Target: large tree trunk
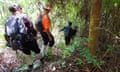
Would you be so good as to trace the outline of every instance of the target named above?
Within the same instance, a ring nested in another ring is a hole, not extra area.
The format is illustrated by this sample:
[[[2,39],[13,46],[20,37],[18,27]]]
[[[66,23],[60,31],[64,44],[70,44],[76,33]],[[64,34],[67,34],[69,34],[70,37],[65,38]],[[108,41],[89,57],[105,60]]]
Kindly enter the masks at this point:
[[[89,48],[91,54],[95,54],[96,52],[97,45],[98,39],[98,29],[97,28],[99,24],[99,17],[100,13],[101,5],[102,0],[91,0],[91,9],[90,18],[89,31],[89,36],[90,40],[88,44],[88,48]]]

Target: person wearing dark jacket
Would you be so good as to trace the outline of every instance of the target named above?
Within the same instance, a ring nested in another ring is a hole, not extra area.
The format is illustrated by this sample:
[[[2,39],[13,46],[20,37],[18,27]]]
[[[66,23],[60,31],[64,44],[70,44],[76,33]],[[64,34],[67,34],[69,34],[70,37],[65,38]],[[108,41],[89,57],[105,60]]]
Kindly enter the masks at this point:
[[[66,26],[59,31],[64,31],[65,44],[66,46],[70,45],[71,37],[72,28],[71,25],[72,27],[72,22],[69,21],[67,26]]]

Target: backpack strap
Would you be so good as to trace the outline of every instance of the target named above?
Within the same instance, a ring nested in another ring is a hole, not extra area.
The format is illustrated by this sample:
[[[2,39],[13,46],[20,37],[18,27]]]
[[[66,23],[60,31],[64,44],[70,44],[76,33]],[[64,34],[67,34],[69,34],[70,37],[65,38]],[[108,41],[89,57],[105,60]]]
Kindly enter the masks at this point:
[[[44,15],[47,15],[45,14],[41,15],[43,14],[39,14],[39,15],[35,23],[35,25],[37,32],[42,32],[43,28],[42,23],[42,19]]]

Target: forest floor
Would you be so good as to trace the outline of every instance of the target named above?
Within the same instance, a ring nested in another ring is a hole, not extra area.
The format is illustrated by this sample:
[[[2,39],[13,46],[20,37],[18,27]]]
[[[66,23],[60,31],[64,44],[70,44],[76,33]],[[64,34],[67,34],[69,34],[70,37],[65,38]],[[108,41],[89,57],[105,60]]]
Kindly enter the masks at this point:
[[[15,51],[14,51],[10,48],[5,48],[4,47],[5,41],[4,41],[0,39],[0,46],[4,48],[2,48],[0,48],[0,72],[120,72],[120,48],[119,44],[118,44],[114,46],[118,46],[117,45],[119,46],[114,48],[112,47],[110,47],[107,49],[98,48],[96,56],[97,56],[97,60],[101,60],[105,62],[103,64],[99,64],[95,66],[94,65],[93,63],[88,63],[89,59],[87,62],[86,58],[80,55],[80,52],[76,51],[76,50],[64,59],[63,59],[61,55],[62,53],[60,52],[64,52],[59,48],[55,48],[54,46],[51,50],[52,50],[51,56],[50,54],[47,59],[46,59],[44,64],[45,65],[41,64],[40,59],[37,59],[33,62],[36,63],[40,64],[40,67],[39,67],[35,69],[30,70],[32,71],[27,71],[23,68],[24,66],[19,67],[19,66],[24,63],[22,63],[22,58],[20,58],[17,56]],[[80,44],[84,45],[88,45],[85,43],[80,43]],[[95,63],[96,65],[96,61],[92,61]],[[81,60],[80,61],[76,61],[79,60],[80,58]],[[82,62],[81,64],[81,61],[82,59],[83,64]],[[17,70],[18,71],[13,71],[13,70]],[[89,58],[89,56],[86,57]],[[17,68],[17,69],[14,68],[18,67]]]
[[[14,69],[20,65],[22,61],[21,59],[17,57],[16,52],[14,51],[10,48],[6,48],[4,49],[0,49],[0,72],[26,72],[26,70],[22,69],[24,70],[17,71],[13,71],[13,69]],[[36,58],[35,62],[40,64],[40,65],[41,66],[36,69],[31,69],[33,70],[29,72],[65,72],[61,70],[57,70],[57,68],[61,67],[59,66],[60,58],[59,56],[55,55],[56,51],[55,47],[53,50],[52,48],[53,52],[53,56],[48,57],[45,61],[44,65],[41,64],[41,62],[38,62],[41,60],[37,59]]]
[[[76,50],[71,56],[67,57],[66,56],[65,62],[67,63],[64,63],[64,62],[60,55],[62,51],[61,50],[57,48],[53,48],[52,51],[52,55],[49,56],[45,61],[44,65],[42,64],[41,64],[40,60],[41,59],[37,59],[33,62],[38,63],[40,64],[40,67],[39,67],[35,69],[31,69],[31,71],[27,71],[23,69],[19,70],[21,69],[17,68],[18,70],[19,71],[14,71],[12,70],[19,66],[22,62],[21,58],[18,58],[15,51],[14,51],[10,48],[6,48],[2,49],[1,47],[0,52],[0,72],[120,72],[120,59],[117,58],[112,51],[110,52],[108,52],[102,53],[102,51],[100,55],[100,52],[98,56],[100,57],[101,56],[101,58],[106,62],[102,65],[93,66],[92,64],[84,64],[81,66],[80,64],[79,66],[77,62],[76,64],[76,58],[80,58],[80,57],[79,53]],[[83,58],[81,58],[83,61],[87,61]],[[61,63],[62,61],[62,65]]]

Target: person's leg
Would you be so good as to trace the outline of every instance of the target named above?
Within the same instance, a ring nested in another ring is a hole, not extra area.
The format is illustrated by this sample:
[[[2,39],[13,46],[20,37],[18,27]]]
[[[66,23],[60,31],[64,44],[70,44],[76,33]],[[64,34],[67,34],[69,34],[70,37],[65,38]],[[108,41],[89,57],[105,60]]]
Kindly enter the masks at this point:
[[[53,35],[51,33],[51,37],[52,39],[53,40],[49,41],[49,46],[50,47],[46,46],[45,50],[45,54],[47,57],[48,53],[47,55],[48,51],[48,48],[51,47],[53,47],[54,43],[55,43]]]
[[[40,48],[39,48],[36,40],[33,40],[31,46],[32,46],[31,49],[33,51],[37,54],[41,53],[40,52]]]
[[[45,48],[46,50],[49,40],[47,35],[44,31],[42,34],[41,32],[42,40],[43,38],[44,45],[41,49],[42,58],[43,57],[44,57],[46,53]]]
[[[45,56],[48,56],[48,53],[47,55],[48,51],[48,46],[45,46],[44,52]]]
[[[69,36],[65,36],[65,43],[67,47],[70,43],[70,37]]]
[[[28,42],[27,44],[27,46],[28,44],[27,49],[31,50],[29,51],[31,55],[31,51],[32,51],[36,54],[35,55],[33,60],[31,56],[31,61],[32,59],[30,66],[29,64],[29,68],[31,68],[35,69],[39,67],[40,65],[40,63],[34,63],[39,60],[40,60],[40,56],[41,58],[40,54],[40,50],[37,43],[36,39],[33,40]],[[29,59],[30,59],[30,58],[29,57]],[[26,60],[27,60],[27,59],[26,58]]]
[[[65,36],[65,45],[67,46],[68,43],[67,36]]]
[[[30,65],[31,66],[33,62],[31,55],[31,51],[29,47],[30,43],[27,43],[23,44],[23,49],[21,49],[22,53],[23,58],[22,56],[23,60],[23,62],[27,68],[28,70]]]
[[[52,34],[50,35],[52,39],[50,42],[49,39],[48,39],[48,42],[49,42],[49,47],[47,46],[45,47],[44,53],[45,53],[45,56],[49,55],[47,53],[48,53],[48,48],[51,47],[54,45],[55,41],[54,41],[54,38]],[[47,38],[48,38],[48,37]]]
[[[51,37],[52,39],[53,40],[49,41],[49,46],[52,47],[55,43],[55,41],[53,35],[51,33]]]
[[[28,65],[31,65],[33,62],[31,55],[31,44],[33,44],[29,41],[30,42],[25,42],[23,45],[23,49],[21,50],[23,53],[24,58],[24,62]]]
[[[40,48],[39,48],[36,40],[33,40],[32,45],[31,51],[32,50],[34,53],[35,51],[35,59],[40,59],[41,55],[40,57],[40,50],[41,52]]]
[[[24,58],[24,61],[27,66],[28,64],[28,66],[33,64],[33,61],[31,55],[23,54]]]
[[[24,57],[23,63],[25,64],[23,68],[22,66],[22,68],[28,71],[31,71],[33,68],[33,60],[31,56],[32,55],[28,55],[23,53],[23,57]]]

